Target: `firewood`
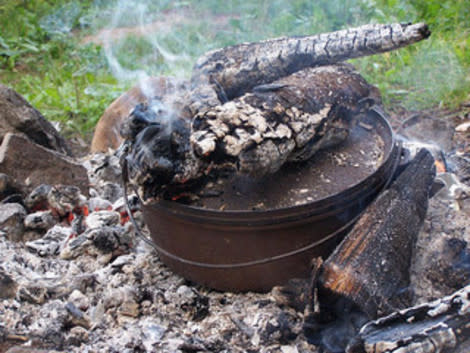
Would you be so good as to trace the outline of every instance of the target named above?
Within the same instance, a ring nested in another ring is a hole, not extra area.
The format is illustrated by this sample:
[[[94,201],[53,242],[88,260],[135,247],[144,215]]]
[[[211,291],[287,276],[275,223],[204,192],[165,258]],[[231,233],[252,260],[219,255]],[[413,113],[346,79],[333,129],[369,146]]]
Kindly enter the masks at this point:
[[[197,114],[192,122],[191,143],[197,157],[209,160],[217,164],[218,161],[231,161],[236,167],[238,173],[254,176],[261,176],[275,172],[287,161],[301,161],[309,159],[317,150],[340,143],[347,137],[353,117],[360,111],[367,108],[380,98],[374,98],[375,89],[350,67],[345,65],[304,69],[270,84],[255,87],[253,91],[224,104]]]
[[[209,53],[201,58],[194,67],[190,88],[170,93],[180,95],[176,110],[168,109],[158,112],[141,106],[132,113],[124,132],[130,154],[126,159],[131,182],[141,187],[141,194],[159,198],[163,189],[169,198],[175,190],[187,190],[200,182],[206,175],[239,173],[259,177],[275,172],[287,161],[303,161],[310,158],[317,150],[337,144],[347,137],[353,116],[377,100],[378,92],[347,65],[325,65],[360,56],[396,49],[428,37],[430,33],[425,24],[405,25],[393,24],[389,25],[368,25],[353,29],[307,37],[284,38],[230,47]],[[153,102],[165,107],[168,96],[164,95]]]
[[[311,301],[307,310],[304,326],[305,333],[310,341],[327,346],[333,351],[344,349],[348,339],[355,335],[364,322],[406,307],[411,306],[411,297],[408,291],[412,253],[417,237],[427,211],[428,197],[435,175],[434,159],[429,151],[422,149],[392,184],[371,203],[345,238],[323,264],[313,269]],[[330,338],[337,334],[338,338]]]
[[[349,66],[339,65],[305,69],[267,85],[259,86],[250,93],[197,115],[191,120],[183,118],[174,112],[156,112],[150,107],[139,106],[132,113],[124,132],[130,144],[130,154],[127,159],[130,179],[135,185],[144,186],[141,194],[158,196],[161,190],[182,189],[188,189],[204,176],[208,175],[240,173],[258,177],[277,171],[286,161],[308,160],[317,150],[339,143],[347,137],[354,116],[379,99],[377,91]]]
[[[440,299],[395,312],[389,315],[370,322],[362,327],[356,339],[346,349],[346,353],[405,353],[424,352],[431,353],[444,352],[448,353],[467,352],[470,345],[470,284],[451,295]]]
[[[192,112],[201,111],[203,106],[212,107],[218,105],[219,101],[230,100],[240,96],[259,85],[269,83],[305,68],[323,65],[334,64],[348,59],[390,51],[409,45],[429,37],[430,32],[426,24],[422,23],[415,24],[391,24],[387,25],[371,24],[329,33],[300,37],[285,37],[267,40],[255,43],[245,43],[209,52],[198,59],[193,69],[192,83],[195,87]],[[204,92],[200,91],[200,86],[204,86]]]
[[[410,299],[406,291],[409,284],[409,271],[413,248],[427,211],[428,197],[435,175],[434,159],[428,151],[423,149],[419,153],[387,190],[381,193],[378,197],[366,210],[347,236],[323,264],[317,274],[317,282],[320,304],[322,304],[322,295],[330,299],[334,296],[345,297],[356,305],[371,319],[410,306]]]

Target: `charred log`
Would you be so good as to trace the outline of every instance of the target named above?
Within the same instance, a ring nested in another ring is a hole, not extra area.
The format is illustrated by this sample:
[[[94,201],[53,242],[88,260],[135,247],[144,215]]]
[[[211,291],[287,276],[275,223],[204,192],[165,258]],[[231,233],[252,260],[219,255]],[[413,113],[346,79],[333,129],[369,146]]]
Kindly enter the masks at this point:
[[[378,99],[378,94],[374,97],[375,89],[349,66],[341,65],[305,69],[269,84],[255,87],[251,93],[245,94],[241,97],[196,115],[192,122],[191,143],[197,157],[206,159],[216,164],[220,161],[232,161],[239,173],[254,176],[261,176],[275,172],[287,161],[301,161],[309,159],[319,149],[335,145],[344,140],[348,135],[353,118],[359,111],[366,109]]]
[[[305,327],[307,336],[311,336],[315,340],[321,340],[322,330],[338,318],[344,319],[346,312],[352,317],[358,312],[363,314],[362,319],[373,319],[407,307],[412,303],[407,289],[409,285],[409,271],[413,248],[427,210],[428,198],[435,174],[434,159],[427,150],[421,150],[413,160],[387,190],[382,193],[366,210],[350,232],[314,275],[313,306],[317,308],[306,318]]]
[[[193,69],[192,85],[197,88],[193,90],[194,97],[191,99],[194,104],[190,109],[194,112],[200,111],[204,106],[211,107],[240,96],[259,85],[269,83],[308,67],[333,64],[349,59],[369,55],[391,51],[414,43],[429,37],[430,31],[425,23],[416,24],[393,24],[387,25],[371,24],[349,29],[309,36],[272,39],[255,43],[245,43],[213,51],[199,58]],[[203,93],[199,90],[201,83],[205,87]]]
[[[305,69],[268,85],[256,87],[253,92],[197,115],[190,121],[173,112],[156,111],[147,105],[138,105],[132,113],[123,132],[129,142],[130,154],[127,159],[130,179],[135,185],[143,186],[142,195],[160,197],[159,192],[165,189],[171,198],[171,191],[189,189],[200,182],[201,177],[213,176],[239,173],[259,177],[276,171],[287,161],[299,161],[309,159],[317,150],[337,144],[346,138],[355,115],[379,99],[377,91],[349,66],[341,65]]]
[[[431,353],[444,352],[448,353],[461,352],[468,352],[470,345],[470,286],[467,286],[453,294],[438,300],[395,312],[365,325],[360,331],[357,338],[347,348],[347,353],[398,353],[427,352]]]

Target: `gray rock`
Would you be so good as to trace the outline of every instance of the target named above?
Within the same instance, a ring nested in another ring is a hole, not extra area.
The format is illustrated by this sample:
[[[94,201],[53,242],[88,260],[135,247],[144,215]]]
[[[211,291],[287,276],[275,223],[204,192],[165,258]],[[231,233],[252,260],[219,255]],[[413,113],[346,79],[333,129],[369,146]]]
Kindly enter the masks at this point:
[[[0,147],[0,172],[7,173],[20,185],[25,192],[30,192],[36,187],[42,184],[49,184],[53,185],[57,184],[72,185],[78,186],[83,194],[88,195],[88,191],[89,183],[86,169],[71,158],[41,146],[20,135],[8,133],[6,134]]]
[[[65,140],[60,135],[53,125],[44,118],[39,111],[33,107],[20,95],[12,89],[0,84],[0,142],[8,132],[16,133],[23,133],[32,141],[49,149],[54,150],[60,153],[70,155],[70,150]]]
[[[51,210],[45,211],[38,211],[27,215],[24,220],[24,224],[26,228],[37,230],[47,230],[53,227],[57,222],[53,216]]]
[[[0,204],[0,230],[4,231],[8,239],[12,241],[21,241],[24,231],[24,227],[23,222],[26,215],[26,211],[22,205],[17,203],[9,203],[5,204]]]

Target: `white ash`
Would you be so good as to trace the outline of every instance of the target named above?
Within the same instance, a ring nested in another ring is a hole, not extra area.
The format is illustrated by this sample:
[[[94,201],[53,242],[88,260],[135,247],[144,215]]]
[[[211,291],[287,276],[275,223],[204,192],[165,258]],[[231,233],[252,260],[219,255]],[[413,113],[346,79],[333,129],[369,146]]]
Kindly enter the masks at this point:
[[[90,199],[84,201],[81,194],[76,199],[79,205],[88,205],[90,215],[82,215],[83,232],[77,233],[67,218],[55,217],[57,223],[42,236],[38,230],[37,239],[25,243],[11,241],[3,228],[0,233],[1,273],[12,281],[2,281],[2,293],[9,293],[0,300],[0,312],[2,316],[1,331],[27,337],[26,345],[35,345],[40,348],[76,352],[190,352],[199,351],[236,352],[318,352],[316,347],[307,343],[302,332],[303,313],[277,303],[271,294],[217,292],[189,283],[163,265],[152,248],[135,236],[131,225],[123,215],[126,209],[119,184],[95,179]],[[435,199],[430,201],[430,210],[418,244],[417,260],[414,264],[412,282],[417,301],[439,296],[453,289],[443,287],[445,283],[433,283],[424,277],[429,263],[424,263],[426,252],[436,237],[453,237],[470,242],[467,230],[469,205],[462,202],[460,210],[447,207],[447,200]],[[115,191],[109,200],[103,196],[107,184]],[[39,206],[41,197],[29,196],[31,206]],[[34,195],[48,195],[50,190],[45,186]],[[137,211],[136,195],[130,199]],[[28,207],[30,215],[38,211]],[[0,351],[4,343],[0,337]]]

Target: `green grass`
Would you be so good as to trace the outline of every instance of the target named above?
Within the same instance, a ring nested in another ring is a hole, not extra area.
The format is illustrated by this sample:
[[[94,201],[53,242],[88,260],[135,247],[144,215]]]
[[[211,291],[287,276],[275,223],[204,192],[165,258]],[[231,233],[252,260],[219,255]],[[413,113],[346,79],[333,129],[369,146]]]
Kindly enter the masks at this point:
[[[433,33],[429,40],[391,53],[353,60],[360,71],[370,82],[379,86],[389,107],[399,104],[408,109],[420,109],[442,106],[453,108],[470,99],[470,3],[466,0],[316,0],[296,0],[290,1],[278,0],[251,2],[236,0],[141,1],[121,9],[122,16],[115,17],[120,4],[129,4],[131,1],[99,0],[70,1],[66,0],[8,0],[0,3],[0,82],[12,87],[22,94],[49,119],[60,122],[66,133],[90,134],[99,117],[110,102],[135,82],[134,70],[143,70],[150,75],[169,75],[188,76],[195,59],[208,50],[245,41],[252,41],[284,35],[303,35],[329,31],[372,22],[428,22]],[[126,37],[114,44],[112,54],[125,70],[119,78],[106,59],[104,48],[97,44],[82,44],[82,38],[110,25],[121,27],[161,21],[165,17],[170,30],[159,30],[147,37]],[[180,13],[184,21],[170,20]]]

